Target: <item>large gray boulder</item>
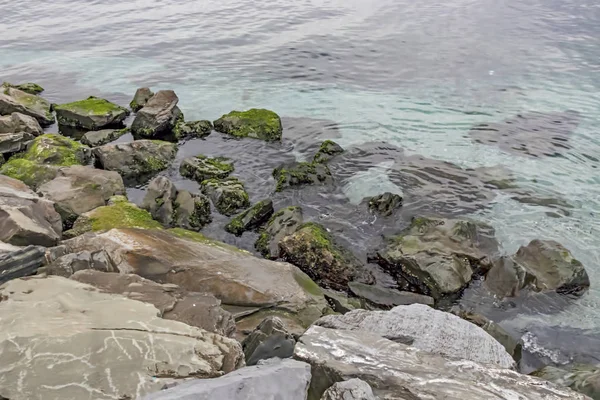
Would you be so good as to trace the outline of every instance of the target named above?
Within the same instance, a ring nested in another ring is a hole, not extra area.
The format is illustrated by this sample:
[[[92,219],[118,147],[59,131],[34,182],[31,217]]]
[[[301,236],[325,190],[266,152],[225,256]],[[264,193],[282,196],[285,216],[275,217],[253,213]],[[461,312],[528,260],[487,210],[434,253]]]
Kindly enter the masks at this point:
[[[219,378],[187,382],[166,390],[149,395],[143,400],[213,400],[217,399],[228,400],[306,400],[308,388],[311,377],[310,366],[302,362],[291,360],[276,360],[260,365],[243,368]]]
[[[357,378],[353,378],[346,381],[334,383],[330,388],[325,391],[321,400],[377,400],[369,384]]]
[[[518,399],[537,400],[586,400],[586,397],[567,389],[510,370],[465,360],[450,359],[436,354],[432,354],[382,337],[377,334],[365,331],[353,331],[330,329],[319,326],[313,326],[300,338],[295,349],[294,358],[312,364],[312,377],[308,400],[318,400],[328,388],[338,381],[358,378],[370,384],[375,395],[383,399],[430,399],[463,400],[499,399],[508,400]]]
[[[36,119],[31,116],[15,112],[9,115],[0,116],[0,133],[27,133],[36,136],[43,134],[43,130],[42,128]]]
[[[0,87],[0,115],[8,115],[14,113],[21,113],[35,118],[41,126],[48,126],[54,123],[54,116],[50,110],[50,103],[41,97],[27,93],[18,89],[9,87]]]
[[[515,363],[511,355],[507,353],[503,346],[481,328],[462,319],[452,314],[436,310],[420,303],[407,306],[398,306],[389,311],[377,311],[355,310],[342,315],[331,315],[320,318],[315,324],[327,328],[368,331],[389,339],[403,343],[431,353],[440,354],[451,358],[468,360],[491,365],[501,368],[513,368]]]
[[[281,209],[276,212],[269,220],[255,243],[255,248],[264,256],[271,259],[277,259],[280,253],[279,244],[284,238],[294,233],[303,223],[303,216],[301,207],[294,206]]]
[[[139,138],[167,138],[173,135],[173,131],[177,124],[183,121],[183,114],[177,106],[179,99],[173,90],[160,90],[150,98],[140,110],[138,110],[131,127],[134,137]]]
[[[235,340],[175,321],[158,318],[158,311],[153,305],[129,299],[120,295],[103,293],[92,286],[61,277],[17,279],[0,286],[0,315],[0,347],[3,372],[0,376],[0,396],[13,400],[48,399],[74,399],[91,398],[99,400],[134,399],[156,391],[174,379],[218,377],[243,366],[242,348]]]

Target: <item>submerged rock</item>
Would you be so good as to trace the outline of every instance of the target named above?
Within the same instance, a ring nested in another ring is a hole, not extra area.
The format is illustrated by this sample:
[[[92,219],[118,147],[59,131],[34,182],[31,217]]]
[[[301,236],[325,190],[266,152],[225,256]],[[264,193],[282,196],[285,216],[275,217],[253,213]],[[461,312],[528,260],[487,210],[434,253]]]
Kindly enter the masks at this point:
[[[36,95],[41,94],[44,90],[44,88],[39,85],[35,83],[26,83],[14,85],[7,82],[5,82],[1,85],[4,87],[9,87],[13,88],[18,89],[29,94]]]
[[[91,96],[87,99],[69,103],[54,105],[54,109],[59,125],[86,129],[91,130],[98,130],[105,127],[121,125],[124,120],[129,114],[128,110],[109,101],[98,97]]]
[[[235,217],[226,225],[225,230],[238,236],[241,236],[243,232],[257,228],[268,220],[274,212],[273,204],[272,200],[268,199],[256,203],[255,205]]]
[[[48,126],[54,123],[54,116],[51,111],[50,103],[46,100],[38,96],[30,94],[18,89],[9,87],[0,87],[0,115],[8,115],[16,112],[30,116],[36,119],[41,126]]]
[[[402,206],[403,199],[400,195],[391,193],[390,192],[386,192],[380,195],[372,197],[369,201],[368,205],[370,210],[375,213],[379,214],[383,216],[388,216],[392,215],[394,211]]]
[[[222,179],[228,177],[234,170],[233,161],[225,157],[220,157],[212,158],[202,155],[196,155],[198,156],[185,158],[181,163],[179,171],[182,176],[201,182],[208,179]]]
[[[259,237],[255,243],[255,249],[267,258],[274,259],[279,258],[280,251],[279,244],[283,238],[292,234],[303,224],[302,208],[296,206],[284,208],[279,210],[270,218],[265,227],[261,232]]]
[[[101,250],[92,252],[85,251],[74,253],[66,254],[58,258],[44,268],[43,271],[48,275],[54,275],[61,276],[66,278],[71,276],[78,271],[87,270],[95,270],[95,271],[112,273],[119,272],[113,262],[104,250]]]
[[[327,162],[337,155],[343,153],[344,151],[342,147],[333,141],[327,140],[321,144],[319,149],[313,158],[313,162],[318,163],[325,163]]]
[[[35,118],[18,112],[13,112],[11,115],[0,116],[0,133],[9,133],[13,134],[18,133],[25,133],[37,136],[43,134],[43,129]]]
[[[334,383],[330,388],[325,391],[321,400],[377,400],[369,384],[357,378],[353,378],[346,381]]]
[[[434,299],[428,296],[405,291],[400,291],[396,289],[387,288],[375,285],[368,285],[357,282],[350,282],[348,286],[351,292],[356,296],[364,299],[378,307],[385,307],[389,308],[400,305],[421,304],[432,306],[434,305]]]
[[[264,109],[251,109],[247,111],[234,111],[224,115],[213,123],[216,131],[238,137],[242,138],[247,137],[265,140],[266,141],[280,141],[282,136],[282,126],[280,118],[277,114],[272,111]]]
[[[173,131],[177,124],[183,121],[184,115],[177,106],[179,99],[173,90],[161,90],[152,96],[147,102],[142,109],[138,111],[131,127],[132,132],[135,138],[174,139]]]
[[[157,307],[114,294],[104,293],[92,286],[69,279],[53,276],[45,278],[15,279],[0,287],[0,313],[4,316],[0,321],[0,345],[5,372],[0,375],[0,396],[16,400],[60,398],[80,398],[91,397],[104,400],[114,399],[116,394],[122,398],[137,398],[156,391],[174,379],[218,377],[243,366],[243,353],[240,345],[235,340],[175,321],[159,318]],[[34,373],[51,369],[55,373]],[[30,356],[24,358],[23,350]],[[101,374],[103,379],[93,379]]]
[[[570,388],[589,397],[594,400],[600,399],[600,367],[591,365],[579,364],[571,364],[571,365],[559,367],[547,366],[530,374],[553,383],[557,385]]]
[[[213,126],[211,122],[207,120],[201,120],[197,121],[193,121],[183,122],[178,123],[174,130],[174,134],[178,139],[189,138],[203,138],[207,136],[212,132]]]
[[[242,209],[249,207],[250,205],[249,197],[242,182],[238,179],[234,177],[230,177],[221,180],[215,179],[203,180],[201,184],[201,189],[204,194],[209,197],[212,202],[219,212],[224,215],[230,216],[238,212]]]
[[[97,131],[90,131],[84,134],[80,142],[91,147],[95,147],[104,145],[116,140],[130,131],[127,127],[123,129],[105,129]]]
[[[325,164],[317,163],[297,162],[290,164],[281,166],[274,169],[273,176],[276,181],[276,192],[280,192],[289,187],[305,185],[324,184],[332,182],[332,177],[329,169]]]
[[[132,111],[136,112],[143,108],[149,100],[154,94],[149,88],[145,87],[141,88],[138,88],[132,100],[129,105]]]

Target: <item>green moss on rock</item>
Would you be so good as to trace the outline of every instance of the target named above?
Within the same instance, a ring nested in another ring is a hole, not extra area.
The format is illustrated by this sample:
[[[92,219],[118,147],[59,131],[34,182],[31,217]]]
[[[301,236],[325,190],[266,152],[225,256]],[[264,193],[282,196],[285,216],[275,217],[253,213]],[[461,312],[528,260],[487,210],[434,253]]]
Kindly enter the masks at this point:
[[[21,158],[12,158],[0,168],[0,173],[7,176],[20,180],[32,188],[35,189],[44,183],[49,181],[55,178],[57,174],[57,168],[53,166],[34,162]]]
[[[274,212],[272,200],[267,199],[256,203],[255,205],[234,218],[226,225],[225,230],[238,236],[242,235],[243,232],[257,228],[266,221]]]
[[[103,127],[121,124],[125,117],[129,114],[129,110],[104,99],[92,96],[87,99],[63,104],[55,105],[54,109],[56,113],[58,122],[60,125],[83,128],[93,130],[99,129]]]
[[[6,82],[1,86],[15,88],[32,95],[37,95],[43,92],[44,88],[39,85],[35,83],[27,83],[15,85]]]
[[[180,238],[204,244],[212,245],[217,247],[246,254],[249,254],[249,252],[216,240],[209,238],[201,233],[180,228],[172,228],[167,231]]]
[[[237,137],[243,138],[247,137],[265,140],[266,141],[277,141],[281,140],[282,132],[282,126],[280,118],[275,112],[264,109],[251,109],[246,111],[234,111],[224,115],[214,122],[215,130]]]
[[[290,165],[284,165],[274,169],[273,176],[276,181],[276,192],[280,192],[289,187],[314,184],[325,183],[332,180],[331,173],[329,169],[326,165],[319,163],[298,162]]]
[[[313,158],[313,162],[318,163],[322,163],[327,162],[337,155],[343,153],[343,148],[333,141],[329,140],[325,140],[321,145],[319,149]]]
[[[219,212],[224,215],[230,216],[250,206],[249,196],[245,190],[243,183],[238,179],[234,177],[229,177],[225,179],[210,179],[202,181],[201,186],[203,193],[209,197]]]
[[[197,156],[184,159],[180,166],[180,172],[182,176],[201,182],[210,179],[223,179],[230,175],[234,170],[233,162],[229,159],[224,157],[218,157],[212,158],[202,155],[197,155]]]

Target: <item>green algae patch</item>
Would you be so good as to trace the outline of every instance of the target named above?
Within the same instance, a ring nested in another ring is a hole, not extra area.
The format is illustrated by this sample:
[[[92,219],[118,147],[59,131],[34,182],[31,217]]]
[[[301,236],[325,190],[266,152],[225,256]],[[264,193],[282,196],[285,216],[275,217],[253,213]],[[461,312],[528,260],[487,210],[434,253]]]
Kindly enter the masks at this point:
[[[275,112],[264,109],[251,109],[246,111],[234,111],[224,115],[214,122],[214,127],[217,131],[237,137],[242,138],[248,137],[270,141],[280,141],[283,131],[280,118]]]
[[[293,275],[296,282],[302,287],[304,291],[314,296],[323,296],[323,293],[321,289],[308,275],[303,272],[299,270],[294,270]]]
[[[89,149],[87,146],[61,135],[55,134],[45,134],[36,138],[33,143],[24,155],[23,158],[34,162],[59,166],[83,165],[89,160]]]
[[[320,146],[319,150],[318,150],[313,159],[313,163],[323,163],[327,162],[337,155],[338,155],[344,152],[343,148],[333,141],[331,140],[325,140]]]
[[[167,231],[180,238],[196,242],[215,246],[220,247],[224,249],[238,252],[246,254],[251,254],[245,250],[240,249],[234,246],[215,240],[211,239],[200,233],[188,230],[181,228],[172,228]]]
[[[104,127],[120,125],[129,113],[129,110],[104,99],[92,96],[87,99],[53,106],[60,125],[96,130]]]
[[[44,88],[39,85],[35,83],[27,83],[15,85],[6,82],[1,85],[7,88],[9,87],[17,89],[32,95],[37,95],[43,92]]]
[[[20,180],[30,187],[35,189],[44,183],[49,181],[55,178],[57,174],[57,168],[49,165],[36,163],[22,158],[12,158],[0,168],[0,173],[7,176]]]
[[[298,162],[290,165],[285,165],[275,168],[272,175],[276,181],[276,192],[280,192],[289,187],[307,185],[326,183],[332,181],[331,173],[329,169],[325,164],[319,163]]]

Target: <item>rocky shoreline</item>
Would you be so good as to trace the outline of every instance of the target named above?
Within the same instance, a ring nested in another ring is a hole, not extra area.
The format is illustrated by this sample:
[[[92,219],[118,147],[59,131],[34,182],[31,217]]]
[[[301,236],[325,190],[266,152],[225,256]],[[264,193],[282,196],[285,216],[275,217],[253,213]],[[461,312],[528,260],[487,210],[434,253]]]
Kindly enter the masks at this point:
[[[0,316],[0,397],[11,400],[65,398],[123,399],[259,399],[268,398],[297,399],[569,399],[600,398],[600,368],[593,365],[560,365],[544,363],[534,373],[521,361],[524,343],[495,322],[458,302],[468,288],[478,285],[489,300],[503,303],[549,295],[577,301],[591,287],[585,267],[560,243],[539,237],[510,255],[503,252],[492,227],[484,222],[431,212],[417,215],[366,254],[359,254],[325,226],[309,217],[298,204],[278,208],[272,198],[253,198],[239,173],[236,159],[220,154],[202,153],[176,158],[184,141],[222,135],[232,141],[259,141],[276,146],[287,134],[278,114],[266,109],[237,110],[211,121],[186,121],[173,90],[138,89],[128,108],[97,97],[55,105],[42,98],[43,88],[35,84],[3,84],[0,89]],[[269,171],[272,196],[296,190],[320,190],[335,186],[342,172],[335,162],[354,153],[329,139],[308,146],[315,150],[306,161],[285,162]],[[411,198],[394,193],[374,193],[361,204],[363,212],[390,223]],[[568,213],[568,203],[541,201],[506,178],[499,179],[488,171],[477,171],[482,186],[511,191],[516,197]],[[236,237],[253,236],[253,249],[241,249],[201,233],[224,219],[222,231]],[[174,167],[182,177],[197,184],[198,190],[187,190],[161,173]],[[138,206],[127,198],[127,188],[148,185]],[[405,170],[416,170],[409,160],[395,160]],[[393,285],[379,285],[379,273],[385,274]],[[44,131],[57,120],[58,131],[72,135]],[[420,187],[412,180],[407,187]]]

